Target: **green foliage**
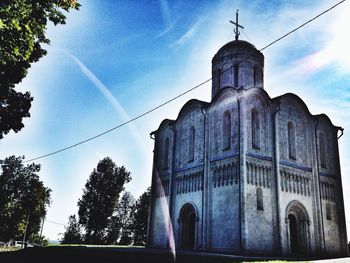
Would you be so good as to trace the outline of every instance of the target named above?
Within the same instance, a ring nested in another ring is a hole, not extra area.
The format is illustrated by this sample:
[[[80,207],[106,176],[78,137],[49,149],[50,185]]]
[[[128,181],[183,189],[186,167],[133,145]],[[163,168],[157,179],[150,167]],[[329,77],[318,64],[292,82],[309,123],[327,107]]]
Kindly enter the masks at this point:
[[[30,238],[29,242],[32,243],[37,244],[43,246],[47,246],[49,243],[49,239],[44,236],[40,236],[38,233],[34,235]]]
[[[26,166],[22,162],[25,157],[19,157],[11,156],[2,161],[0,179],[0,240],[7,241],[11,239],[17,239],[21,238],[24,232],[27,219],[27,215],[29,218],[29,222],[27,230],[27,240],[30,240],[35,237],[39,231],[41,226],[41,222],[46,213],[46,206],[50,205],[51,198],[50,200],[51,189],[45,187],[37,174],[40,170],[40,165],[34,163]]]
[[[133,244],[136,245],[146,245],[147,230],[148,224],[148,219],[150,206],[151,188],[149,187],[138,199],[136,202],[134,211],[132,215],[133,217],[132,229],[134,234],[133,237]]]
[[[26,75],[32,63],[36,62],[47,53],[42,46],[44,44],[49,44],[50,40],[45,36],[48,22],[56,24],[65,24],[66,17],[62,12],[63,10],[68,11],[72,9],[78,9],[80,5],[74,0],[1,0],[0,7],[0,105],[1,109],[0,114],[0,139],[11,130],[17,132],[24,127],[22,119],[26,117],[30,117],[29,110],[33,99],[29,92],[23,93],[14,90],[15,85],[19,83]]]
[[[124,166],[118,167],[115,164],[111,159],[107,157],[100,161],[97,166],[90,175],[85,187],[82,198],[78,202],[79,223],[85,228],[85,242],[91,244],[100,244],[104,243],[106,228],[110,218],[115,210],[120,193],[124,190],[124,184],[129,182],[131,180],[131,176]]]
[[[65,232],[61,241],[61,244],[80,244],[83,242],[82,237],[81,229],[77,219],[75,215],[72,215],[69,217],[68,226],[65,227]]]
[[[133,232],[132,223],[133,225],[132,215],[135,205],[135,200],[133,196],[128,192],[124,192],[124,193],[120,199],[117,207],[113,217],[111,218],[110,223],[108,227],[107,238],[107,243],[109,244],[130,245],[132,242]]]

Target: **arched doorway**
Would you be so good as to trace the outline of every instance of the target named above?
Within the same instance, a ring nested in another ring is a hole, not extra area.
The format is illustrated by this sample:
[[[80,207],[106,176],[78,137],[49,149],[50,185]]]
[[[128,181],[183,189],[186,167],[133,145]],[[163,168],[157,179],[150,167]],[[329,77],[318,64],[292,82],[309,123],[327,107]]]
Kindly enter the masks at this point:
[[[180,224],[180,247],[183,249],[191,250],[195,248],[196,242],[196,224],[197,218],[195,208],[190,204],[185,204],[182,208],[180,212],[179,222]]]
[[[299,246],[299,238],[300,240],[298,233],[297,221],[296,217],[292,214],[289,214],[288,217],[289,221],[290,239],[291,254],[296,255],[294,254],[298,254]]]
[[[296,201],[292,201],[287,207],[286,216],[287,239],[289,254],[293,256],[303,256],[309,254],[309,217],[306,209],[300,202]]]

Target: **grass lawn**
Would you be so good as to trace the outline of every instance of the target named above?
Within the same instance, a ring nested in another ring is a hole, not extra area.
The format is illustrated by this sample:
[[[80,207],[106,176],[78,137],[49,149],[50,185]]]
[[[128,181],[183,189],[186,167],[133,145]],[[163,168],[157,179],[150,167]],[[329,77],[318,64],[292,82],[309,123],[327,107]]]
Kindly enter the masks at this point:
[[[10,252],[19,250],[21,248],[15,247],[0,247],[0,252]]]

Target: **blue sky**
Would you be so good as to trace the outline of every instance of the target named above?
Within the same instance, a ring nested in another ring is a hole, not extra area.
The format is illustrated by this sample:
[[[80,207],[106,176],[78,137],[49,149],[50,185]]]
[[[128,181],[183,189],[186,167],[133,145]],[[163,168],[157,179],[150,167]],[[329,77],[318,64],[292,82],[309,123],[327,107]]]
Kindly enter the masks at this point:
[[[48,33],[51,43],[47,48],[49,54],[31,67],[27,78],[18,86],[21,91],[30,90],[35,99],[31,111],[32,117],[25,120],[25,128],[17,134],[11,133],[0,142],[0,159],[10,155],[24,155],[29,159],[51,152],[93,136],[145,111],[211,77],[211,59],[222,45],[234,38],[229,20],[234,18],[236,9],[240,9],[240,22],[245,28],[241,33],[241,38],[260,48],[334,4],[332,0],[312,1],[180,1],[157,0],[151,1],[113,1],[81,0],[82,10],[70,12],[65,26],[49,26]],[[346,14],[350,12],[349,2],[345,3],[283,40],[265,50],[265,87],[271,98],[292,91],[304,100],[313,114],[326,113],[334,124],[345,128],[345,135],[339,140],[344,194],[345,200],[349,199],[350,191],[350,132],[350,51],[350,38],[346,27],[350,22]],[[136,198],[150,185],[151,175],[153,142],[149,137],[149,133],[157,128],[164,118],[175,119],[183,103],[193,98],[209,101],[211,84],[208,83],[174,102],[131,124],[88,143],[56,155],[36,161],[42,165],[40,175],[46,185],[52,189],[52,202],[44,227],[44,235],[54,240],[60,237],[69,216],[77,212],[77,203],[89,175],[100,159],[109,155],[118,165],[125,165],[132,173],[133,180],[126,187]],[[345,201],[349,236],[350,220],[350,203]]]

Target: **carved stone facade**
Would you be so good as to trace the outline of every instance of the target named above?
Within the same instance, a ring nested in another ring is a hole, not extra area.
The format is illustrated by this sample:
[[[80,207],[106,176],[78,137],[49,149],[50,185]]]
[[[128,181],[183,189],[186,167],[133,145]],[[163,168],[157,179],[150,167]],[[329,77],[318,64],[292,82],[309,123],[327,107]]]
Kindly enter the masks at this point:
[[[333,255],[341,256],[347,254],[347,242],[338,147],[338,132],[343,129],[333,125],[326,115],[311,115],[307,107],[299,97],[290,93],[271,99],[263,88],[263,73],[264,57],[254,46],[245,41],[235,40],[222,47],[212,60],[212,99],[210,103],[195,100],[191,100],[184,105],[176,120],[164,120],[156,131],[151,134],[155,141],[151,207],[147,242],[148,247],[185,249],[240,254],[258,254],[292,256]]]

